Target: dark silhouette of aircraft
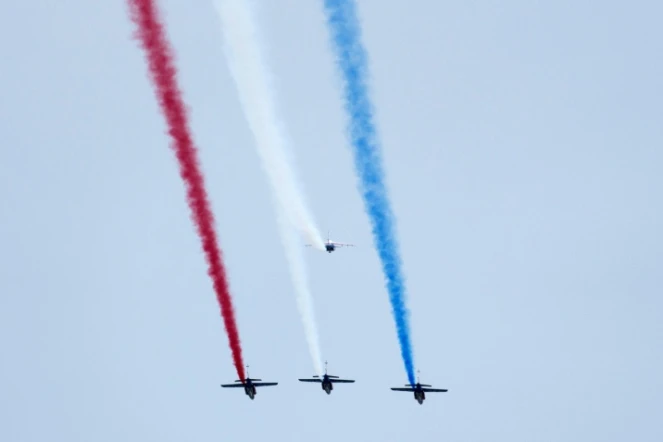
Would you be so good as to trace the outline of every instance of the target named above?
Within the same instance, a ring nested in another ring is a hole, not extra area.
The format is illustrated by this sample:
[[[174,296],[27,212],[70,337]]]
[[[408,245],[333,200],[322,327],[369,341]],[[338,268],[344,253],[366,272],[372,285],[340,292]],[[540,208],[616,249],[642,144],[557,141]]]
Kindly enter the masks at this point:
[[[355,245],[353,244],[336,242],[331,240],[329,236],[329,231],[328,233],[328,237],[326,241],[324,243],[325,250],[329,253],[331,253],[336,250],[337,247],[354,247]],[[306,244],[307,247],[312,247],[312,245],[310,244]]]
[[[327,362],[325,362],[325,374],[321,379],[318,375],[314,375],[312,379],[299,379],[299,381],[304,382],[321,383],[321,387],[327,394],[331,394],[331,390],[333,390],[333,383],[353,383],[356,381],[352,380],[341,379],[337,376],[329,375],[327,373]]]
[[[443,389],[429,388],[433,385],[425,384],[421,384],[417,378],[417,384],[406,384],[405,387],[407,388],[400,388],[394,387],[390,390],[396,391],[400,391],[413,392],[415,400],[420,404],[422,404],[426,397],[425,393],[430,392],[447,392],[447,389]]]
[[[260,382],[263,380],[248,377],[248,370],[249,366],[247,364],[247,376],[244,381],[240,380],[236,380],[234,384],[221,384],[221,387],[228,388],[244,388],[245,393],[252,401],[257,393],[256,387],[273,386],[279,385],[277,382]]]

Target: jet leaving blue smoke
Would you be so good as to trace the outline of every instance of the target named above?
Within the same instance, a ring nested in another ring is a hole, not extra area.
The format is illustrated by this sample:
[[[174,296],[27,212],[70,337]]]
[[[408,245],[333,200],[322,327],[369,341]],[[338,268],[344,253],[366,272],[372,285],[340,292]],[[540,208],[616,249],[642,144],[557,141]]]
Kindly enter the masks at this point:
[[[415,383],[408,313],[405,304],[405,287],[401,267],[400,255],[395,235],[395,222],[385,186],[380,147],[376,129],[374,125],[372,109],[367,86],[368,69],[365,50],[361,41],[360,28],[354,0],[325,0],[327,19],[339,65],[343,75],[346,109],[350,116],[349,131],[353,147],[355,166],[360,179],[359,187],[372,224],[373,240],[381,260],[395,320],[404,363],[410,384]]]

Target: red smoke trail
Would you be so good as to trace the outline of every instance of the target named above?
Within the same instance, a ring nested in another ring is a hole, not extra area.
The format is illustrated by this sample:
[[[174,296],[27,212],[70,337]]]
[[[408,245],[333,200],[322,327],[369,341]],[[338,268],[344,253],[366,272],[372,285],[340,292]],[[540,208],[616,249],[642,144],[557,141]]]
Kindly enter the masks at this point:
[[[214,221],[204,184],[204,179],[198,165],[197,154],[189,128],[185,106],[177,84],[177,74],[171,49],[160,21],[155,0],[128,0],[131,17],[138,27],[137,35],[146,53],[151,78],[155,86],[157,97],[169,127],[169,133],[173,140],[172,147],[175,151],[180,168],[180,173],[185,183],[188,203],[192,212],[192,216],[202,243],[207,262],[209,266],[208,273],[212,279],[232,352],[234,363],[240,380],[244,380],[245,376],[241,347],[225,271],[214,228]]]

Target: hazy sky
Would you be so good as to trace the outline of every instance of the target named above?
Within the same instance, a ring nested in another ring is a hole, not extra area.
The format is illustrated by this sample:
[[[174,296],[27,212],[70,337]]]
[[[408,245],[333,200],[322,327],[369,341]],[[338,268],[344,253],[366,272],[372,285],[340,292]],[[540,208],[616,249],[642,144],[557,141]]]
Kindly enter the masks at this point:
[[[172,41],[229,272],[243,346],[251,376],[281,383],[250,400],[241,392],[218,387],[236,377],[212,287],[158,106],[124,1],[4,2],[0,19],[0,134],[0,441],[294,441],[437,440],[460,441],[660,441],[663,437],[663,302],[661,298],[663,154],[663,39],[661,2],[359,0],[371,69],[372,89],[408,286],[415,360],[423,381],[448,390],[418,405],[410,394],[388,390],[406,382],[387,295],[354,175],[337,72],[328,41],[321,0],[256,1],[281,112],[317,222],[337,240],[357,243],[358,247],[329,254],[306,250],[323,351],[331,373],[358,380],[326,395],[318,386],[296,382],[313,372],[274,217],[270,193],[223,54],[221,28],[211,0],[161,1]]]

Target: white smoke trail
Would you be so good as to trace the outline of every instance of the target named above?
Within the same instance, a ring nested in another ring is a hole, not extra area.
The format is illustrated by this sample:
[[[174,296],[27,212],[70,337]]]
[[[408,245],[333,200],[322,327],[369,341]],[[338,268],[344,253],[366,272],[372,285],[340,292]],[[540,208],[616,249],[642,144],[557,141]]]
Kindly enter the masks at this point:
[[[248,0],[215,0],[215,5],[221,19],[225,42],[225,53],[247,120],[256,140],[257,150],[269,179],[273,192],[281,236],[297,297],[297,302],[304,325],[309,348],[316,372],[322,376],[321,356],[317,330],[308,283],[302,246],[297,239],[293,229],[297,230],[316,248],[324,251],[324,242],[304,201],[303,193],[299,187],[289,160],[286,139],[276,114],[269,74],[262,60],[260,40],[254,22]]]

